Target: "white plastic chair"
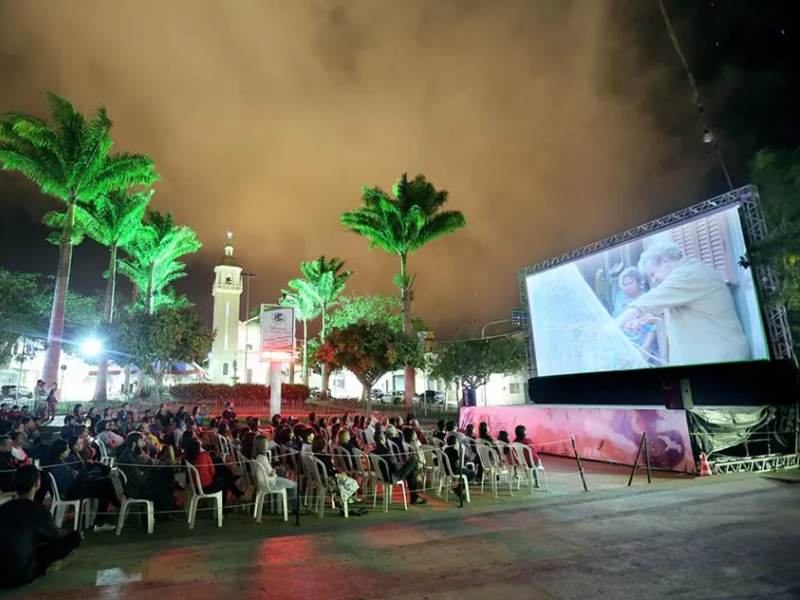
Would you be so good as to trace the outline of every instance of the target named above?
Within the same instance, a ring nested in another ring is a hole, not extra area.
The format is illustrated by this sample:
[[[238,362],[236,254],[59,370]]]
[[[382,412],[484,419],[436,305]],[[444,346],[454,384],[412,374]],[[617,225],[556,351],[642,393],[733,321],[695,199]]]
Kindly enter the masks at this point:
[[[435,447],[439,449],[444,449],[445,445],[443,440],[439,438],[435,437],[432,436],[432,435],[428,437],[429,442]]]
[[[510,444],[497,439],[494,443],[495,448],[502,463],[514,466],[514,454]]]
[[[260,478],[255,473],[259,472],[263,475],[263,479],[266,483],[266,487],[262,489],[257,483],[254,495],[255,502],[253,515],[257,522],[261,523],[262,519],[263,507],[266,497],[276,496],[282,502],[283,521],[288,523],[288,495],[287,488],[281,486],[269,478],[263,466],[254,460],[247,461],[255,476],[256,483]]]
[[[349,451],[345,448],[337,446],[333,448],[332,461],[335,468],[339,472],[347,474],[355,478],[358,474],[355,468],[353,458]]]
[[[220,462],[225,462],[226,458],[232,453],[231,445],[228,439],[224,436],[217,434],[217,439],[220,450],[221,455]]]
[[[444,486],[445,496],[445,501],[447,501],[449,496],[451,486],[456,482],[463,483],[463,487],[465,491],[465,499],[467,503],[471,502],[468,479],[464,473],[457,475],[453,472],[451,464],[443,450],[435,449],[432,451],[437,457],[441,470],[439,481],[439,495],[441,495],[442,486]]]
[[[94,440],[100,451],[100,463],[107,466],[112,467],[114,466],[115,458],[109,455],[107,446],[102,440],[101,438],[97,437]]]
[[[309,494],[316,498],[316,509],[320,518],[324,517],[324,512],[328,491],[328,478],[327,471],[324,464],[317,458],[311,454],[301,454],[301,458],[303,463],[303,468],[307,483],[306,486],[306,498],[305,503],[307,504]],[[347,502],[342,502],[344,515],[346,519],[349,515]],[[335,499],[332,495],[331,500],[331,507],[335,509]]]
[[[521,480],[525,480],[531,492],[536,488],[540,487],[539,477],[538,473],[541,472],[545,491],[548,491],[547,475],[541,459],[537,462],[534,458],[534,454],[531,448],[524,444],[515,442],[511,445],[516,461],[516,467],[517,473],[522,475],[517,475],[517,489],[520,489]]]
[[[50,488],[51,500],[50,511],[56,525],[59,529],[63,524],[66,513],[69,508],[73,508],[74,519],[73,530],[78,531],[80,527],[80,521],[82,508],[89,508],[90,499],[65,500],[61,498],[54,475],[48,472],[50,483]]]
[[[388,512],[389,505],[392,499],[394,487],[396,485],[400,487],[403,497],[404,510],[408,510],[406,491],[406,485],[405,481],[401,479],[397,481],[388,480],[383,476],[384,471],[388,473],[388,465],[385,460],[381,456],[374,454],[370,454],[369,457],[377,476],[377,483],[381,484],[382,488],[384,507],[384,512]],[[373,506],[376,506],[377,500],[376,494]]]
[[[187,498],[188,502],[188,520],[190,529],[194,529],[199,501],[205,499],[213,500],[216,508],[217,526],[221,528],[223,521],[223,492],[221,491],[209,494],[204,492],[199,473],[196,467],[187,462],[187,477],[191,491],[191,495]]]
[[[370,488],[372,489],[374,505],[377,503],[377,485],[378,477],[376,473],[373,469],[368,455],[358,448],[354,448],[354,454],[353,461],[356,472],[361,480],[361,487],[364,495],[368,495]]]
[[[427,489],[428,480],[430,479],[431,486],[437,488],[437,495],[440,495],[440,488],[439,484],[442,473],[441,461],[437,452],[439,449],[431,445],[423,445],[422,449],[425,459],[423,470],[423,489]]]
[[[148,534],[152,534],[154,530],[154,502],[150,500],[133,498],[128,497],[125,492],[125,487],[127,483],[127,478],[124,472],[118,469],[113,469],[110,474],[111,480],[118,497],[122,498],[116,528],[116,536],[120,535],[131,506],[144,505],[147,521],[147,530]]]
[[[386,439],[388,445],[392,453],[396,459],[401,459],[404,454],[402,450],[399,445],[391,440]]]
[[[484,493],[484,487],[486,476],[490,478],[494,498],[498,497],[498,480],[507,480],[509,487],[509,492],[513,497],[513,476],[512,467],[507,465],[502,464],[497,453],[494,449],[482,445],[477,447],[478,456],[483,470],[481,480],[481,493]]]

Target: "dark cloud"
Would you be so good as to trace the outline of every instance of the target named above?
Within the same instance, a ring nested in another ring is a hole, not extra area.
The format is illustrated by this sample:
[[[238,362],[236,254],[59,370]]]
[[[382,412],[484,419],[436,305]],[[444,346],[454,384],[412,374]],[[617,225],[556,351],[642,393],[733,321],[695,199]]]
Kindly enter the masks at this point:
[[[435,242],[412,257],[410,266],[417,275],[416,311],[443,334],[478,332],[482,322],[503,317],[517,301],[516,272],[522,267],[698,199],[714,163],[696,144],[694,115],[656,11],[591,0],[582,2],[376,1],[148,1],[53,3],[0,0],[0,107],[45,114],[44,90],[59,92],[87,111],[103,103],[114,120],[117,148],[152,154],[161,173],[153,206],[196,228],[205,248],[189,262],[192,278],[180,284],[205,311],[209,305],[210,270],[220,254],[226,229],[235,231],[237,253],[248,270],[255,272],[253,301],[272,301],[296,270],[298,261],[322,254],[342,256],[356,273],[349,288],[356,292],[392,292],[391,276],[397,262],[341,228],[339,214],[358,205],[361,185],[389,186],[402,172],[423,173],[436,185],[450,190],[450,207],[464,211],[469,227],[449,238]],[[0,175],[0,202],[45,205],[32,188],[5,174]],[[100,286],[99,274],[80,266],[76,255],[77,285]],[[49,251],[43,252],[39,271],[56,267]]]

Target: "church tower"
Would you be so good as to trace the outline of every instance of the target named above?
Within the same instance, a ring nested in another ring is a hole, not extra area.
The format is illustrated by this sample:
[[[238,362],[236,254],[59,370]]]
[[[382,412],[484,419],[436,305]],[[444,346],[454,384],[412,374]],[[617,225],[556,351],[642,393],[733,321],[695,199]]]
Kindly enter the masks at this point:
[[[234,376],[238,376],[239,380],[244,381],[244,376],[241,372],[242,365],[235,365],[238,349],[240,296],[243,289],[241,273],[242,269],[237,263],[233,255],[232,233],[228,232],[224,255],[219,265],[214,268],[215,276],[212,288],[213,299],[213,328],[215,335],[209,360],[209,376],[213,383],[234,384]]]

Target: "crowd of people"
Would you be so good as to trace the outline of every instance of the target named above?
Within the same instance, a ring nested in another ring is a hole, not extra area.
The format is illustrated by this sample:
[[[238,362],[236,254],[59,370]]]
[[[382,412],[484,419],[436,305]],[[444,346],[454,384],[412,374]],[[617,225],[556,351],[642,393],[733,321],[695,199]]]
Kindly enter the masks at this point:
[[[184,465],[194,465],[205,493],[222,492],[226,508],[256,490],[285,489],[290,497],[303,492],[313,478],[305,470],[321,465],[331,495],[343,503],[360,503],[365,492],[363,474],[370,464],[355,465],[370,453],[380,457],[381,480],[393,482],[405,480],[412,506],[427,503],[421,494],[427,455],[423,450],[437,438],[452,472],[472,480],[482,472],[475,446],[478,440],[494,445],[486,423],[480,423],[477,436],[472,425],[459,432],[454,421],[440,421],[434,431],[425,433],[414,416],[384,418],[348,413],[331,417],[311,413],[305,419],[275,414],[267,424],[254,417],[239,420],[230,402],[219,416],[211,417],[203,407],[169,409],[166,405],[135,413],[128,404],[102,410],[77,404],[47,445],[40,434],[41,419],[16,408],[0,404],[0,492],[16,494],[15,505],[0,512],[0,528],[13,529],[31,520],[15,520],[19,509],[44,520],[43,513],[27,503],[43,507],[53,480],[61,498],[69,500],[96,499],[97,517],[92,527],[95,532],[113,529],[114,507],[119,507],[123,497],[111,476],[111,463],[124,474],[124,496],[152,500],[159,520],[172,520],[189,482],[174,475],[187,472]],[[74,536],[55,538],[51,522],[35,536],[46,549],[43,559],[38,559],[38,550],[32,553],[34,562],[0,580],[7,585],[41,574],[43,562],[55,560],[79,542]],[[533,447],[522,426],[516,427],[515,440]],[[452,491],[461,498],[465,491],[459,477]],[[511,442],[506,431],[498,434],[498,442]],[[365,510],[354,505],[349,513],[361,514]],[[24,550],[14,547],[19,565]],[[501,456],[509,447],[497,444]],[[319,462],[305,460],[310,456]]]

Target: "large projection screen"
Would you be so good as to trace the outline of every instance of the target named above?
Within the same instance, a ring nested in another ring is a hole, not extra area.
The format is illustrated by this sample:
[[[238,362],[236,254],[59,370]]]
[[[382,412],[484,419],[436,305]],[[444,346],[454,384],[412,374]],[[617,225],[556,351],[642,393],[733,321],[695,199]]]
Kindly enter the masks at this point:
[[[543,376],[769,359],[769,353],[751,269],[740,266],[740,258],[747,254],[737,205],[692,220],[688,220],[653,234],[526,276],[526,284],[537,376]]]

